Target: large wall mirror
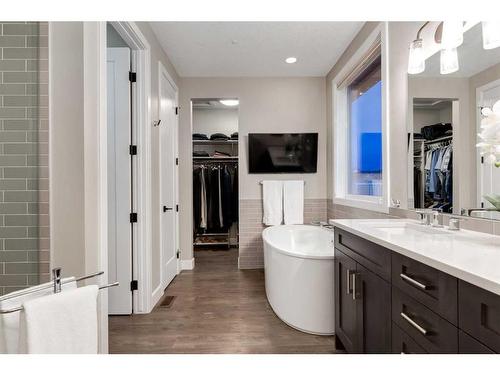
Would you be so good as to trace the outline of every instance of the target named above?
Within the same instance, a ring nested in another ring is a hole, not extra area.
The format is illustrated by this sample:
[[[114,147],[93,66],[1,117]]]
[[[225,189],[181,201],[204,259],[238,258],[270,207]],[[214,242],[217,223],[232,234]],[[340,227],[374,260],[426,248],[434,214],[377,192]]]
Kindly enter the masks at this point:
[[[451,58],[441,51],[434,54],[425,61],[425,69],[422,73],[409,75],[408,84],[408,207],[416,209],[437,209],[443,212],[500,220],[500,206],[497,201],[500,194],[500,168],[487,161],[476,146],[479,142],[478,134],[481,130],[481,123],[485,119],[483,108],[491,108],[500,98],[500,47],[486,50],[483,46],[482,24],[464,25],[463,43],[451,53]]]

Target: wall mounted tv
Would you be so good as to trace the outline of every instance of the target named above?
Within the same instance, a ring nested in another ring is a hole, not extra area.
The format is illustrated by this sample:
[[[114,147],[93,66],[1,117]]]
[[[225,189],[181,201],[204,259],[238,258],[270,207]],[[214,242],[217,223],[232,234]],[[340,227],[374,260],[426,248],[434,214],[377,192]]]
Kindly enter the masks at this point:
[[[272,173],[317,173],[317,155],[318,133],[285,133],[281,134],[265,133],[249,133],[248,138],[249,166],[249,173],[257,174]]]

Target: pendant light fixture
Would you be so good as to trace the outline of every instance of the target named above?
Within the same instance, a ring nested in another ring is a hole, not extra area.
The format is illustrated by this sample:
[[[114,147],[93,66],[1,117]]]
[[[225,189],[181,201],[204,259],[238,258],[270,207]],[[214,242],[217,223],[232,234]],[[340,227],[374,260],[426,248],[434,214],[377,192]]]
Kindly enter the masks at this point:
[[[459,47],[463,42],[463,21],[444,21],[443,24],[441,43],[441,48],[446,49],[450,49]]]
[[[482,21],[482,26],[483,48],[487,50],[496,48],[500,46],[500,22],[486,21]]]
[[[457,49],[455,48],[451,48],[447,49],[442,49],[440,53],[440,73],[444,75],[452,73],[458,71],[459,67]]]
[[[420,36],[421,32],[430,22],[425,22],[419,30],[418,30],[416,38],[410,45],[409,57],[408,68],[408,74],[417,74],[422,73],[425,69],[425,58],[423,50],[423,42]]]

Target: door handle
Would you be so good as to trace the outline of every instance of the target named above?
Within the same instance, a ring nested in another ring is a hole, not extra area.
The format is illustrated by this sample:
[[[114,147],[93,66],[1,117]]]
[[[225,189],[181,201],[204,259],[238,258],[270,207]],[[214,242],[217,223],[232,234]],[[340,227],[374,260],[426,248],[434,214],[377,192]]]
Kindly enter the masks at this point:
[[[163,206],[163,212],[166,212],[172,210],[174,209],[171,207]]]

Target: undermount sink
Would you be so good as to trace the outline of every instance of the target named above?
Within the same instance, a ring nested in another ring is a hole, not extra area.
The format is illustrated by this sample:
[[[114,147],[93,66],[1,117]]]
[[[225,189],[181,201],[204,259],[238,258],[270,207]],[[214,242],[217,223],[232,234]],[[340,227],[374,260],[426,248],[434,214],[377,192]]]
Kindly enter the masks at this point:
[[[400,235],[409,234],[417,234],[414,232],[424,233],[432,235],[447,235],[451,234],[450,232],[445,230],[442,228],[436,228],[429,226],[422,225],[413,223],[403,222],[392,222],[376,223],[374,222],[367,224],[371,227],[378,230],[391,234],[396,234]]]

